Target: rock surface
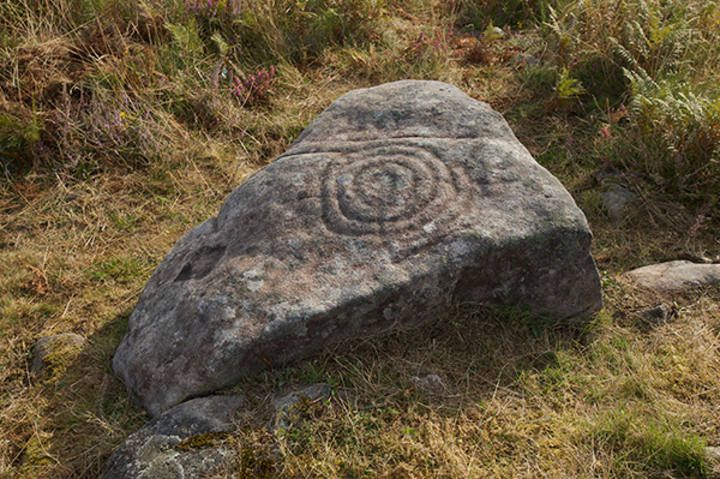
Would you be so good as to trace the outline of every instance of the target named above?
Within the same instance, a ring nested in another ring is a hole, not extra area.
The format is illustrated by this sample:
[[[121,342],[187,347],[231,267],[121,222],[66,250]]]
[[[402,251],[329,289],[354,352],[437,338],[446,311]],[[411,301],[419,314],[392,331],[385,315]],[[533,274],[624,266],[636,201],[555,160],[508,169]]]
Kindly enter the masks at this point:
[[[423,376],[413,376],[410,381],[417,387],[428,392],[435,393],[442,392],[446,387],[445,383],[439,375],[435,374],[430,374]]]
[[[244,402],[241,396],[212,396],[190,400],[171,409],[132,435],[114,452],[102,477],[104,479],[175,479],[201,477],[214,471],[230,462],[233,458],[233,453],[220,442],[213,434],[227,433],[234,429],[232,421],[233,415]]]
[[[286,430],[290,427],[296,408],[304,403],[312,403],[328,399],[331,395],[331,387],[325,383],[316,383],[292,392],[273,401],[273,407],[275,411],[271,425],[271,429],[276,432],[282,430]]]
[[[678,311],[675,306],[662,303],[654,307],[641,310],[638,315],[647,323],[653,325],[662,325],[678,317]]]
[[[720,477],[720,447],[714,446],[716,447],[707,446],[704,450],[707,459],[709,463],[710,471],[710,475],[707,477]]]
[[[660,292],[682,292],[694,288],[720,285],[720,264],[699,264],[683,260],[677,260],[663,263],[645,266],[631,271],[625,274],[633,281],[644,288]]]
[[[618,223],[624,219],[627,207],[636,197],[636,195],[626,188],[619,185],[613,185],[606,191],[600,193],[602,204],[609,217],[613,222]]]
[[[454,302],[510,304],[559,318],[592,314],[601,307],[599,276],[589,251],[591,238],[586,219],[564,187],[529,155],[500,114],[449,85],[437,82],[403,81],[350,92],[333,103],[300,136],[287,152],[247,180],[231,194],[217,215],[185,234],[155,271],[129,320],[129,331],[114,356],[113,369],[153,415],[177,403],[236,383],[240,378],[272,365],[280,365],[312,355],[332,342],[376,334],[398,326],[417,326],[436,319]]]
[[[71,333],[62,333],[60,334],[43,337],[37,340],[32,349],[32,357],[31,372],[35,374],[39,374],[46,370],[60,365],[59,363],[66,362],[68,355],[72,355],[79,352],[85,344],[85,338],[77,334]]]

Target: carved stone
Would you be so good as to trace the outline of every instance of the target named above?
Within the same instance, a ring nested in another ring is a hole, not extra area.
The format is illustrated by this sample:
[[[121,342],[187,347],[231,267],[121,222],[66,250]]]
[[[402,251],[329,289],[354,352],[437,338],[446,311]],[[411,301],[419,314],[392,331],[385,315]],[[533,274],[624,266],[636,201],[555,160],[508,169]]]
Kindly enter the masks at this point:
[[[452,86],[437,82],[403,81],[348,93],[336,101],[307,128],[285,154],[247,180],[231,194],[217,216],[196,227],[177,243],[149,281],[129,322],[129,330],[112,361],[115,370],[153,415],[185,399],[235,384],[242,376],[309,356],[331,343],[381,333],[397,326],[415,327],[440,318],[453,302],[507,304],[560,318],[591,314],[601,306],[599,278],[589,251],[591,236],[585,218],[563,186],[531,157],[498,113]]]

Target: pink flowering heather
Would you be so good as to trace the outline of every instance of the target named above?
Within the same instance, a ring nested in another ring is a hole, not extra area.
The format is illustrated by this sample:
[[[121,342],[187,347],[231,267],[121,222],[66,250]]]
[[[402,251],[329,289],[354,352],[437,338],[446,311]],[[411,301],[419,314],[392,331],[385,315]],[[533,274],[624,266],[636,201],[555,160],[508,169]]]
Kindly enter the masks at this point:
[[[232,80],[232,92],[235,97],[245,104],[254,104],[262,102],[266,99],[270,89],[276,78],[276,69],[274,65],[267,68],[258,69],[255,73],[245,76],[245,78],[234,76]]]

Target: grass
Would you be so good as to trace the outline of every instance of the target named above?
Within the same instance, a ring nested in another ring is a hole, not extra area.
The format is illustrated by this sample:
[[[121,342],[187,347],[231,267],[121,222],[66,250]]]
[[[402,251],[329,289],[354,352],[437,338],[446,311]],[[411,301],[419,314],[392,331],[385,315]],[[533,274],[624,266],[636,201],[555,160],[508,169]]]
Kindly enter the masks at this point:
[[[181,234],[213,214],[234,186],[278,155],[326,105],[350,89],[403,78],[447,80],[501,111],[538,161],[558,176],[585,210],[595,235],[594,252],[603,276],[606,307],[589,326],[558,325],[512,311],[456,310],[435,330],[388,337],[374,343],[353,344],[291,368],[272,371],[239,385],[250,405],[238,420],[238,461],[224,477],[718,477],[717,468],[704,456],[704,446],[720,446],[717,392],[720,388],[720,297],[715,290],[669,299],[634,290],[619,274],[641,264],[687,256],[718,256],[720,179],[718,100],[720,9],[717,2],[633,0],[505,2],[484,1],[270,0],[199,2],[172,0],[22,0],[0,3],[0,471],[0,477],[97,477],[113,448],[146,420],[108,366],[138,295],[153,269]],[[298,384],[327,381],[334,388],[330,401],[307,404],[286,434],[275,436],[267,431],[271,398]],[[29,374],[29,352],[37,337],[72,331],[89,339],[81,351],[40,379]],[[599,195],[608,181],[621,181],[639,197],[624,221],[616,225],[604,213]],[[662,301],[675,301],[679,317],[663,325],[647,325],[636,312]],[[249,82],[273,66],[278,74],[240,95],[233,93],[234,80]],[[446,387],[438,391],[422,391],[412,377],[437,373]]]

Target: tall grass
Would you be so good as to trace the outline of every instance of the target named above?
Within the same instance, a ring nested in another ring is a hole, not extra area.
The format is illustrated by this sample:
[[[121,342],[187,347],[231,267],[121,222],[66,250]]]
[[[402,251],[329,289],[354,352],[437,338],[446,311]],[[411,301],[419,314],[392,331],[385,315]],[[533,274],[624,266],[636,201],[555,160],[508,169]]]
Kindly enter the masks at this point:
[[[247,115],[247,107],[267,107],[274,91],[303,75],[310,82],[319,76],[312,71],[330,66],[340,72],[374,69],[378,73],[360,75],[380,81],[408,76],[435,76],[447,63],[442,35],[415,33],[400,39],[385,37],[388,7],[383,0],[270,0],[234,1],[155,0],[140,2],[121,0],[64,0],[39,2],[23,0],[0,4],[0,24],[4,33],[0,41],[0,158],[5,169],[20,171],[35,167],[58,167],[73,175],[113,168],[143,167],[187,150],[195,131],[233,134],[225,139],[232,143],[261,121],[256,114]],[[363,60],[373,65],[363,69]]]
[[[482,31],[490,23],[500,26],[526,27],[535,23],[546,21],[553,10],[568,2],[564,0],[459,0],[451,3],[457,17],[457,24],[463,28],[471,28]]]

